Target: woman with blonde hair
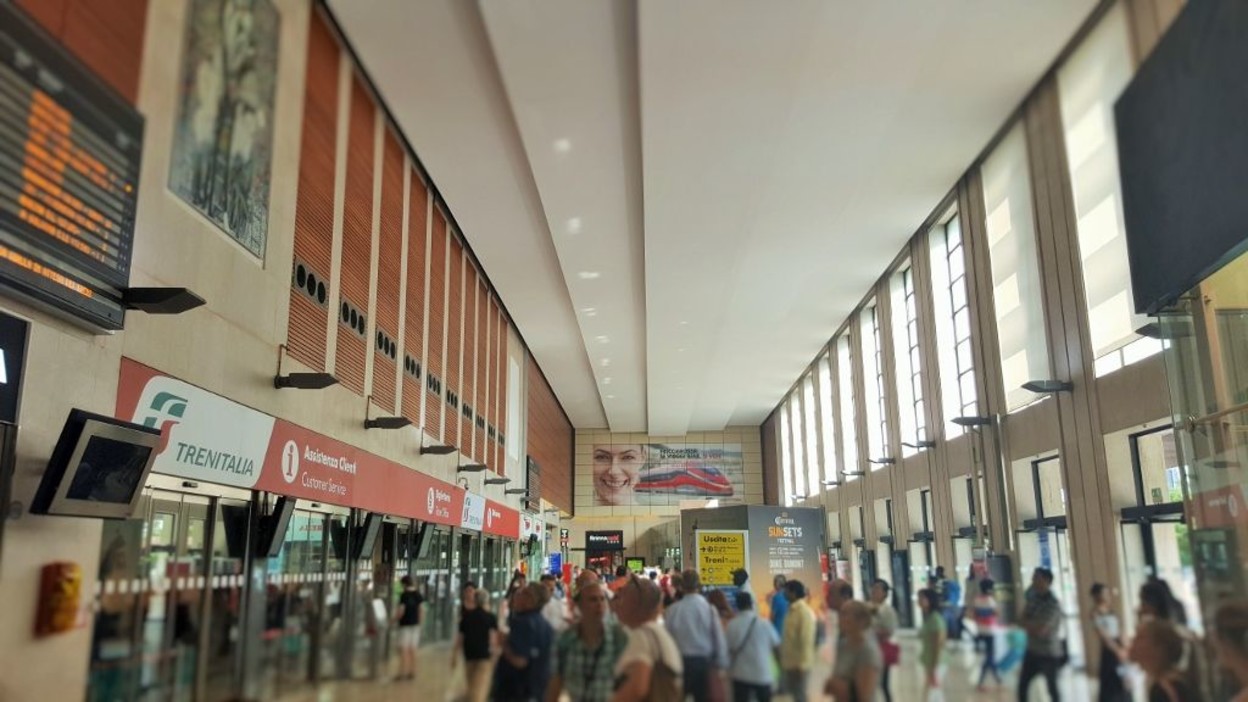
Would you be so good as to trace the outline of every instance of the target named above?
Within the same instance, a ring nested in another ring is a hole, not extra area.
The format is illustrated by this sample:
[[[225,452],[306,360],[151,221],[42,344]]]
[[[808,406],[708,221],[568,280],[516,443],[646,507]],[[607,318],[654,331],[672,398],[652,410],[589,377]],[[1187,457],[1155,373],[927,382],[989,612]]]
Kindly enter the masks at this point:
[[[851,601],[843,605],[839,614],[840,636],[838,641],[833,676],[828,682],[826,690],[838,702],[872,702],[875,698],[883,665],[883,661],[873,628],[873,612],[865,602]]]

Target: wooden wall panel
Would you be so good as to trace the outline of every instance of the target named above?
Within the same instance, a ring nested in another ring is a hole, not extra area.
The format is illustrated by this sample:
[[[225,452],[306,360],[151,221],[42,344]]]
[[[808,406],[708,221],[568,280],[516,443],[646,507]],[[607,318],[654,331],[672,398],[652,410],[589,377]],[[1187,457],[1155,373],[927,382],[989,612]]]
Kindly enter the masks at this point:
[[[403,355],[405,370],[403,375],[402,414],[419,427],[421,406],[423,375],[425,367],[424,348],[425,296],[428,231],[428,188],[414,170],[411,174],[408,201],[408,258],[407,281],[404,315],[404,334]]]
[[[446,415],[445,432],[446,442],[463,450],[464,444],[459,435],[461,414],[462,364],[463,282],[463,266],[464,262],[463,245],[457,236],[452,236],[449,249],[450,265],[448,276],[446,381],[443,395],[446,402]]]
[[[496,300],[491,300],[491,313],[494,319],[496,334],[493,362],[494,366],[494,388],[492,408],[496,430],[496,439],[494,449],[494,467],[501,474],[505,474],[507,469],[506,460],[506,433],[508,429],[507,416],[507,363],[506,359],[509,328]]]
[[[461,444],[464,454],[474,459],[477,457],[475,443],[475,413],[481,409],[475,394],[476,345],[476,328],[477,278],[474,266],[468,261],[465,272],[464,291],[463,371],[462,392],[462,403],[471,408],[472,416],[470,417],[461,412]]]
[[[474,425],[474,456],[478,462],[486,463],[487,458],[489,437],[487,432],[490,421],[488,384],[489,380],[487,359],[490,353],[490,331],[488,323],[489,297],[485,277],[477,275],[477,314],[476,388],[474,406],[478,408],[478,420]]]
[[[375,402],[388,413],[394,412],[396,396],[396,371],[399,355],[398,342],[400,281],[402,261],[405,153],[401,143],[391,129],[385,129],[382,172],[380,226],[377,259],[376,327],[373,337],[373,368],[371,393]]]
[[[22,8],[54,38],[60,41],[63,45],[106,83],[131,103],[137,102],[148,4],[148,0],[18,0],[17,5]]]
[[[434,208],[429,274],[430,286],[428,311],[429,319],[429,331],[426,387],[431,396],[427,398],[425,410],[426,431],[437,440],[443,440],[443,422],[444,410],[443,380],[445,373],[444,357],[446,286],[447,224],[444,215]]]
[[[313,13],[309,30],[299,173],[296,202],[291,301],[286,344],[291,357],[316,371],[325,370],[330,280],[334,222],[335,164],[338,119],[340,48],[330,29],[318,13]]]
[[[359,394],[364,395],[364,384],[367,319],[372,253],[372,222],[376,107],[362,80],[354,76],[351,89],[344,205],[335,375],[343,386]]]
[[[761,426],[762,477],[763,482],[764,503],[770,505],[781,505],[780,494],[780,470],[778,412],[773,412]]]
[[[528,409],[527,420],[527,453],[539,464],[541,472],[541,497],[569,514],[573,511],[573,429],[536,362],[530,359],[527,370]]]

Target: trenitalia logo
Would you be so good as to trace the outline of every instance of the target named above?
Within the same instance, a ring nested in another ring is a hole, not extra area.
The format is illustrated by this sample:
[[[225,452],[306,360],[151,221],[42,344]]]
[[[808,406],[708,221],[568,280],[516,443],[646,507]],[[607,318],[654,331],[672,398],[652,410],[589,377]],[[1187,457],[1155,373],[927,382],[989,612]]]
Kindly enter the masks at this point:
[[[168,392],[157,392],[142,418],[142,425],[151,428],[160,429],[161,437],[157,450],[157,455],[162,454],[167,446],[172,428],[178,424],[183,417],[188,405],[187,399]]]

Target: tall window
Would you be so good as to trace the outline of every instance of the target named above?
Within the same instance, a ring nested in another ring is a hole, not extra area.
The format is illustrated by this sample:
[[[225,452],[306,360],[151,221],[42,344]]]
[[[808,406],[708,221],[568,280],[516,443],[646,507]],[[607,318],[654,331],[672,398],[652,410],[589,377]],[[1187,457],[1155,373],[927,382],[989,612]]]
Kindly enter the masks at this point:
[[[1036,395],[1020,387],[1029,380],[1049,378],[1050,366],[1047,350],[1041,281],[1037,250],[1027,147],[1023,125],[1019,122],[994,150],[982,167],[985,210],[1002,372],[1007,408],[1012,411],[1036,399]]]
[[[868,460],[883,458],[889,455],[886,405],[879,312],[874,300],[860,312],[860,317],[865,393],[864,404],[867,422]],[[872,470],[880,469],[881,465],[872,463]]]
[[[792,430],[793,462],[793,477],[792,482],[794,495],[799,498],[807,496],[805,476],[806,470],[806,456],[804,438],[804,423],[802,418],[799,392],[793,392],[789,398],[789,413]]]
[[[918,445],[927,438],[921,371],[919,356],[918,318],[912,267],[908,262],[892,278],[890,285],[892,305],[892,333],[895,348],[896,380],[903,456],[911,456],[919,451]]]
[[[859,469],[854,412],[857,399],[854,390],[852,366],[853,362],[853,350],[847,333],[836,340],[838,367],[839,424],[843,457],[842,472],[857,472]],[[857,476],[850,476],[847,480],[854,480]]]
[[[818,424],[816,418],[817,409],[814,377],[813,373],[808,373],[802,384],[802,391],[805,444],[805,454],[807,463],[806,478],[808,487],[804,490],[805,494],[812,496],[818,495],[821,488],[820,454],[818,448]]]
[[[1083,274],[1090,336],[1098,376],[1161,351],[1161,340],[1142,338],[1133,332],[1148,321],[1146,317],[1134,313],[1123,216],[1113,113],[1113,105],[1133,74],[1133,62],[1125,9],[1120,3],[1110,10],[1058,72],[1059,97],[1077,221],[1077,230]]]
[[[932,278],[939,374],[941,382],[941,405],[946,437],[957,437],[964,431],[963,427],[952,422],[955,417],[976,415],[978,404],[973,361],[970,316],[965,270],[965,255],[959,216],[955,214],[942,225],[933,228],[929,236],[932,268]]]
[[[820,401],[819,405],[821,421],[821,437],[823,444],[824,472],[828,480],[836,480],[838,476],[838,464],[836,455],[833,383],[832,372],[832,354],[826,354],[816,364],[819,374],[819,393]]]
[[[787,399],[780,405],[779,418],[779,425],[781,456],[781,472],[783,496],[783,502],[787,507],[793,504],[793,495],[796,491],[793,483],[794,466],[791,441],[792,437],[789,416],[789,403]]]

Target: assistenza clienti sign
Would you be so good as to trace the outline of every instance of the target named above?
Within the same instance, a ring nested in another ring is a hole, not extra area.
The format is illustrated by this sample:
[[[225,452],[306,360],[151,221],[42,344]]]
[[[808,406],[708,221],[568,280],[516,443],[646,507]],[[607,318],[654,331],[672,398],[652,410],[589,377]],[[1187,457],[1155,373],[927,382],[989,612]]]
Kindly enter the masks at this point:
[[[270,492],[454,526],[491,521],[497,534],[519,538],[519,513],[510,508],[471,500],[466,511],[463,489],[349,445],[263,413],[164,374],[129,359],[122,359],[116,416],[163,431],[153,471],[184,478]],[[500,515],[490,521],[485,513],[491,508]]]

